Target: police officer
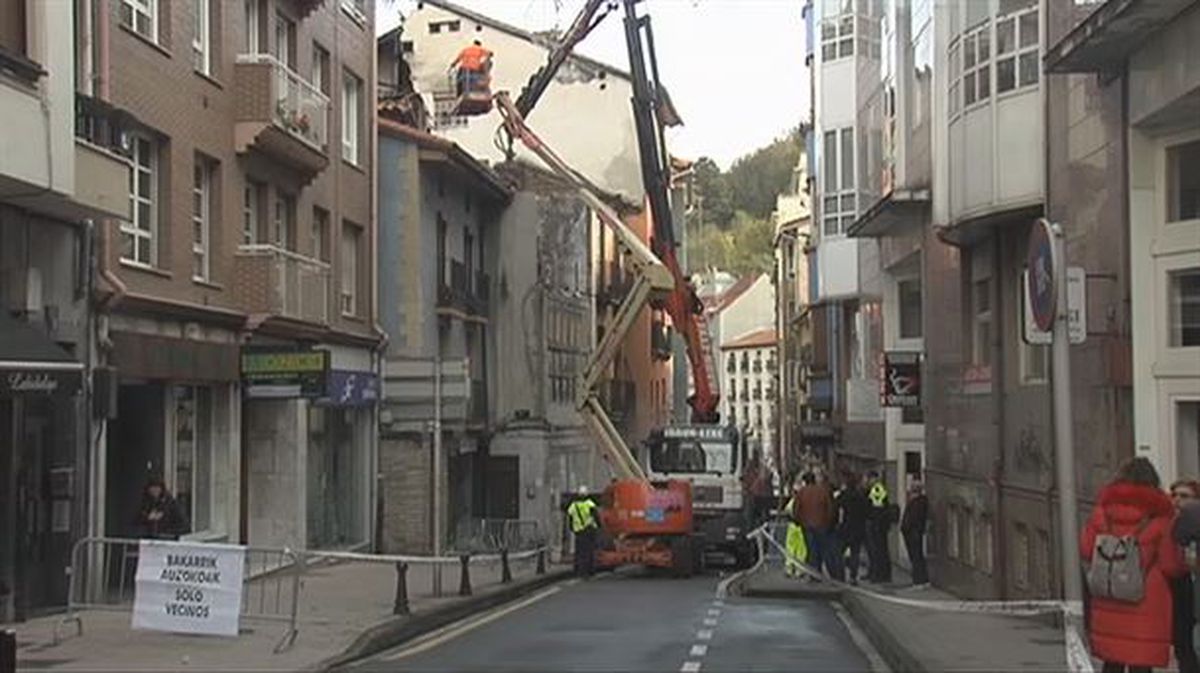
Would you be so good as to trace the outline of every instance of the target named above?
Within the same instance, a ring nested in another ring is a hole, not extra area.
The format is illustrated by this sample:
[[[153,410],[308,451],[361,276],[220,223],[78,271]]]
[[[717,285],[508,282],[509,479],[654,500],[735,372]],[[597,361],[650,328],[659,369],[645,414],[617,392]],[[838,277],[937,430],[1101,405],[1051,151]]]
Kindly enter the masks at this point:
[[[891,565],[888,547],[888,531],[892,523],[892,515],[887,488],[878,472],[871,471],[868,475],[869,488],[867,495],[870,506],[867,523],[867,548],[869,567],[868,580],[877,583],[891,582]]]
[[[567,513],[572,532],[575,537],[575,545],[574,566],[576,574],[585,577],[590,576],[593,571],[596,537],[599,531],[598,506],[590,496],[587,486],[580,486],[578,490],[578,497],[571,502],[567,509]]]

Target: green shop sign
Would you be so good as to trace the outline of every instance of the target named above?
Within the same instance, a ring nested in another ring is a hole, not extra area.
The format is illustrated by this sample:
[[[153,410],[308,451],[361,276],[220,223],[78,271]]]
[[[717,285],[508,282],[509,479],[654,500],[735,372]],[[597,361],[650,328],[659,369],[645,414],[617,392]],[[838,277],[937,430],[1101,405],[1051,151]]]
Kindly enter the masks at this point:
[[[330,351],[269,348],[254,347],[243,349],[240,358],[241,377],[245,386],[245,397],[253,399],[274,399],[303,397],[316,398],[324,395],[330,366]]]

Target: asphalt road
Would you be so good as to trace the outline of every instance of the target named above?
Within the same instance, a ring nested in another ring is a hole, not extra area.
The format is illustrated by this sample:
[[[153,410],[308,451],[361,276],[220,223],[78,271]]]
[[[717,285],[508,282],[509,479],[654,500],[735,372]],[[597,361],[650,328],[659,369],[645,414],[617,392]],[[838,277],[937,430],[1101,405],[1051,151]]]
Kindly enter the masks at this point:
[[[719,578],[712,576],[682,580],[640,573],[622,573],[550,588],[347,667],[355,673],[376,671],[509,671],[529,673],[537,671],[739,671],[870,671],[872,666],[830,604],[817,601],[784,601],[715,597]]]

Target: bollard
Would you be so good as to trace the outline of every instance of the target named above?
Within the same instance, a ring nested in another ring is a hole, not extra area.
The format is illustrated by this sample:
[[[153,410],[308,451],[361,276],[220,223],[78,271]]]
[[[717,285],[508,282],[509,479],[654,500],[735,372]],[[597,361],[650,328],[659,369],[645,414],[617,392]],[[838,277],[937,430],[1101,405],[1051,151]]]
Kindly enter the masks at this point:
[[[545,557],[546,551],[544,547],[538,549],[537,556],[536,575],[544,575],[546,572],[546,561]]]
[[[15,673],[16,669],[16,632],[12,630],[6,630],[0,633],[0,673]]]
[[[500,556],[502,567],[502,574],[501,583],[506,584],[512,582],[512,575],[509,560],[509,553],[507,547],[503,547],[500,551]]]
[[[396,562],[397,580],[395,598],[393,609],[393,614],[406,616],[410,614],[409,602],[407,594],[407,575],[408,565],[403,562]]]
[[[472,592],[469,573],[469,568],[470,554],[460,554],[461,576],[459,596],[470,596]]]

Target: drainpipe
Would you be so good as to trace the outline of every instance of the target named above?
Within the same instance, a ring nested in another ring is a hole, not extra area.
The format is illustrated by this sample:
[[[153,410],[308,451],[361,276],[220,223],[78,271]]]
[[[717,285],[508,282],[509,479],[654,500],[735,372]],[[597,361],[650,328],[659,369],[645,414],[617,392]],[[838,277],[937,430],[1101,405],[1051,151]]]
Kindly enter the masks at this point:
[[[99,274],[112,289],[112,293],[97,303],[97,310],[111,311],[124,297],[127,293],[128,289],[121,279],[117,276],[109,265],[110,253],[112,246],[111,236],[112,230],[111,221],[104,221],[101,226],[100,246],[97,257]]]
[[[1006,451],[1007,445],[1005,393],[1006,377],[1006,363],[1004,359],[1004,318],[1007,309],[1002,305],[1003,295],[1001,248],[1000,233],[993,233],[990,242],[992,261],[992,299],[993,341],[990,346],[992,351],[992,396],[997,452],[994,464],[993,506],[996,514],[993,523],[996,539],[992,553],[993,576],[995,580],[994,593],[1001,598],[1007,598],[1007,569],[1005,553],[1006,548],[1005,499],[1002,491],[1006,468]]]

